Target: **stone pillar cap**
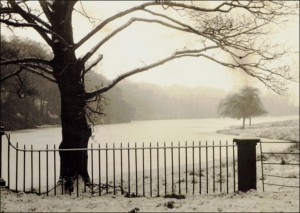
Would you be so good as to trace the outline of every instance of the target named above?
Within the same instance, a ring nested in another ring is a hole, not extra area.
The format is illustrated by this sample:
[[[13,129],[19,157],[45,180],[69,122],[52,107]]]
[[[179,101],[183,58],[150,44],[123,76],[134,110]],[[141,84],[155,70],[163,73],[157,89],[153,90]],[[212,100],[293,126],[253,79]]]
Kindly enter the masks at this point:
[[[233,139],[234,142],[239,141],[260,141],[260,138],[256,137],[254,134],[250,133],[243,133],[241,134],[236,138]]]
[[[251,133],[243,133],[239,135],[238,139],[260,139],[257,137],[255,137],[257,136]]]

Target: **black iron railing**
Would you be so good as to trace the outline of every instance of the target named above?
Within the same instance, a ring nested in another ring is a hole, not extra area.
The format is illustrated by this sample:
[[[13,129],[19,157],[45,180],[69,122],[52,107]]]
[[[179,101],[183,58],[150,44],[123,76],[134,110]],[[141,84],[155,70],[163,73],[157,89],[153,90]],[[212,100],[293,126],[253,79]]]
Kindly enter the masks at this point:
[[[78,197],[80,193],[89,192],[94,195],[113,194],[121,193],[127,196],[160,196],[169,194],[196,193],[211,193],[222,192],[227,193],[236,191],[236,145],[232,143],[212,142],[194,142],[175,145],[172,142],[167,144],[166,142],[153,144],[149,143],[147,147],[143,142],[139,147],[137,143],[125,145],[121,142],[118,147],[114,144],[98,144],[96,148],[91,144],[87,149],[57,149],[54,144],[52,149],[48,144],[45,149],[34,149],[33,145],[20,147],[18,143],[14,144],[12,143],[9,135],[7,135],[7,148],[1,155],[1,174],[7,182],[7,186],[10,190],[41,194],[64,194],[64,182],[59,179],[59,173],[60,161],[58,152],[88,151],[88,165],[91,182],[82,186],[80,184],[80,179],[77,178],[74,192]],[[3,163],[4,155],[8,161]]]

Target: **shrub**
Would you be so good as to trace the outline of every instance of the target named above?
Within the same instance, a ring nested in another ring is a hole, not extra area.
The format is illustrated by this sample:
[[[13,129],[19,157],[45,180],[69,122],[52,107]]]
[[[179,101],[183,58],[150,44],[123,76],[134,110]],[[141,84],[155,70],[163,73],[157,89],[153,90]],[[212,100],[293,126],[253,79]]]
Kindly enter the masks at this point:
[[[170,198],[181,199],[185,199],[186,197],[184,195],[180,194],[178,195],[174,193],[170,194],[167,194],[163,197],[166,198]]]

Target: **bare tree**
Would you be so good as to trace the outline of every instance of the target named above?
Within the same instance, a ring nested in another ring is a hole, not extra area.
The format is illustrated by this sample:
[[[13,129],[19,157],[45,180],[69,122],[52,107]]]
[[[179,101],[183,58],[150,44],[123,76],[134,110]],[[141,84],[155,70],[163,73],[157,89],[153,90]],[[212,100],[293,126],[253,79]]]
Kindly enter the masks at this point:
[[[266,110],[264,108],[259,96],[259,90],[255,88],[248,86],[244,86],[239,92],[232,94],[228,95],[227,97],[220,101],[218,108],[218,111],[220,115],[227,117],[235,118],[239,119],[242,118],[243,120],[242,128],[245,128],[245,122],[246,118],[249,118],[249,124],[251,127],[251,119],[252,117],[261,115],[266,113]]]
[[[28,28],[36,31],[50,48],[54,57],[50,60],[39,57],[31,57],[8,59],[1,57],[0,67],[13,65],[17,68],[6,74],[1,75],[3,80],[23,72],[32,72],[57,84],[61,97],[61,108],[62,140],[60,148],[86,148],[91,134],[91,129],[86,116],[90,109],[87,103],[91,100],[96,99],[101,100],[100,95],[108,91],[125,78],[154,68],[176,59],[186,57],[205,58],[229,68],[240,70],[256,78],[267,86],[279,93],[285,90],[283,81],[292,79],[289,67],[285,66],[272,66],[272,63],[284,55],[286,50],[277,48],[268,41],[268,26],[273,23],[280,22],[296,13],[297,6],[291,2],[279,1],[266,1],[260,0],[242,1],[236,0],[215,2],[209,6],[205,6],[192,1],[154,1],[142,2],[138,5],[129,9],[122,11],[103,20],[77,42],[74,42],[74,29],[76,25],[72,26],[72,18],[76,3],[84,4],[84,1],[39,0],[35,7],[31,1],[23,0],[1,1],[1,23],[13,30],[17,28]],[[132,27],[135,23],[156,24],[175,31],[193,35],[201,41],[196,49],[184,48],[180,50],[175,47],[176,51],[170,55],[148,64],[123,73],[107,84],[101,86],[93,91],[86,91],[84,83],[84,75],[101,61],[103,57],[99,52],[104,44],[108,43],[111,39],[126,29]],[[78,175],[82,177],[85,182],[89,182],[89,176],[87,170],[87,152],[61,152],[61,169],[60,174],[61,178],[67,181],[66,188],[72,190],[72,180]],[[111,24],[122,19],[128,21],[115,28],[108,34],[100,39],[92,48],[81,57],[76,56],[75,52],[98,32],[103,31],[106,26],[115,27]],[[221,52],[229,57],[219,58],[214,56],[215,52]],[[98,55],[96,59],[92,62],[90,57]],[[244,59],[251,58],[248,63],[244,63]],[[87,15],[84,10],[81,14]],[[176,13],[167,13],[172,10]],[[140,16],[143,12],[146,16]]]

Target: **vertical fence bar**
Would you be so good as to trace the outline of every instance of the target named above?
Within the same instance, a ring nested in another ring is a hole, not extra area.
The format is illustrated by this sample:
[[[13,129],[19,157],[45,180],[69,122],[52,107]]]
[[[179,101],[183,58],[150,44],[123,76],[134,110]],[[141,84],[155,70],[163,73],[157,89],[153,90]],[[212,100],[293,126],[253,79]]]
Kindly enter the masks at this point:
[[[130,147],[128,142],[128,195],[130,195]]]
[[[101,152],[100,148],[100,144],[98,144],[98,172],[99,180],[98,178],[99,190],[99,196],[101,196],[101,190],[102,192],[101,185],[101,155],[100,151]]]
[[[187,140],[185,143],[185,153],[186,151],[185,155],[186,159],[185,160],[186,172],[185,170],[186,174],[186,193],[188,193],[188,168],[187,159],[188,161],[187,152]]]
[[[178,175],[179,189],[179,194],[181,194],[181,179],[180,176],[181,178],[180,171],[181,173],[180,168],[180,142],[178,142]]]
[[[107,189],[109,188],[108,181],[108,147],[106,142],[106,191],[107,195],[109,190]]]
[[[8,171],[8,189],[10,189],[10,138],[8,135],[8,169],[7,167]]]
[[[39,161],[38,159],[39,165],[38,163],[39,169],[39,196],[41,193],[41,157],[40,153],[41,153],[39,150],[38,155],[38,157]]]
[[[120,154],[121,168],[121,194],[125,193],[123,191],[123,153],[122,142],[120,145]]]
[[[3,163],[2,158],[2,135],[4,135],[4,127],[1,126],[0,129],[1,127],[0,132],[0,178],[2,178],[2,161]],[[5,183],[4,184],[5,186]]]
[[[201,195],[202,191],[202,179],[201,181],[202,175],[202,166],[201,151],[201,141],[199,141],[199,192]]]
[[[172,182],[172,192],[174,195],[174,169],[173,154],[173,142],[171,142],[171,165],[172,171],[171,169],[171,174],[172,180],[171,178]]]
[[[193,189],[193,195],[195,191],[195,170],[194,166],[195,168],[194,155],[194,142],[193,140],[192,155],[192,171],[193,169],[192,174],[193,176],[192,177],[193,181],[192,179],[193,185],[193,187],[192,185]]]
[[[33,147],[31,144],[31,192],[33,192]]]
[[[220,180],[220,192],[222,192],[222,178],[223,180],[222,175],[222,156],[221,151],[222,153],[221,141],[218,143],[220,144],[219,151],[219,163],[220,169],[219,167],[220,172],[219,170],[220,174],[219,173],[220,177],[219,175]]]
[[[94,152],[93,148],[93,144],[91,144],[91,171],[92,175],[91,173],[92,177],[92,195],[94,192],[94,168],[93,161],[94,161],[93,154],[93,150]]]
[[[56,195],[56,147],[54,144],[54,153],[53,151],[54,155],[54,195]]]
[[[46,150],[46,191],[47,189],[46,194],[48,197],[49,185],[49,164],[48,160],[49,162],[48,149],[48,145],[47,143]]]
[[[207,140],[206,142],[206,192],[208,195],[208,183],[209,177],[208,174],[209,176],[208,171],[208,151]]]
[[[138,194],[138,178],[137,163],[137,146],[135,142],[135,172],[136,186],[136,197]]]
[[[23,158],[24,156],[23,161],[23,190],[25,193],[26,189],[25,191],[26,177],[26,150],[25,152],[26,148],[26,145],[24,145],[24,151],[23,154],[24,154]]]
[[[149,148],[150,152],[150,195],[152,198],[152,150],[151,141],[150,143],[150,150]]]
[[[115,143],[113,143],[113,186],[114,190],[113,188],[114,192],[114,196],[116,193],[116,188],[115,173],[115,165],[116,167],[115,162]]]
[[[215,145],[213,140],[213,193],[215,193],[215,149],[214,145]]]
[[[159,145],[157,141],[157,197],[161,196],[160,195],[159,184]]]
[[[54,154],[53,159],[54,157],[54,173],[53,171],[54,177],[54,195],[56,195],[56,148],[55,143],[53,148],[54,148],[53,156]]]
[[[226,139],[226,190],[228,195],[229,191],[229,188],[228,183],[229,185],[228,176],[228,142]]]
[[[61,176],[60,179],[61,177],[61,190],[63,196],[64,193],[64,177]],[[86,187],[85,189],[86,185],[84,181],[84,192],[86,192]]]
[[[145,151],[144,145],[144,141],[143,143],[142,156],[142,160],[143,174],[143,196],[145,196],[145,169],[144,154],[144,149]]]
[[[166,144],[164,141],[164,169],[165,183],[165,196],[167,193],[167,175],[166,172],[167,174],[166,165]]]
[[[262,179],[262,183],[263,193],[265,191],[264,186],[264,179],[263,164],[263,160],[262,147],[262,143],[260,140],[260,149],[261,163],[261,171]]]
[[[76,196],[79,197],[79,175],[77,172],[76,179]]]
[[[17,141],[16,147],[15,151],[16,149],[16,181],[15,179],[16,185],[16,192],[18,192],[18,143]]]
[[[236,190],[236,182],[235,177],[236,179],[235,168],[235,147],[233,144],[233,151],[232,149],[233,153],[233,183],[234,193]]]

